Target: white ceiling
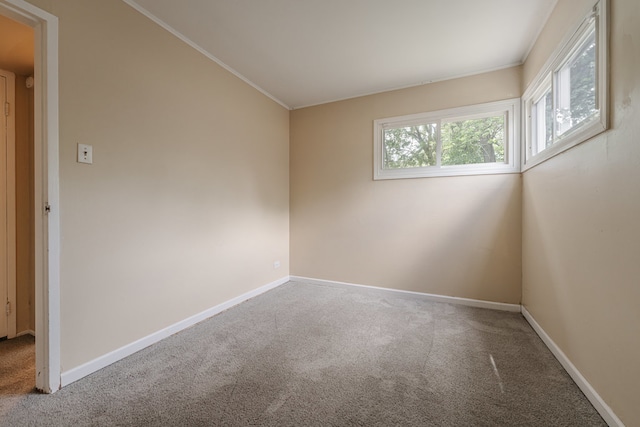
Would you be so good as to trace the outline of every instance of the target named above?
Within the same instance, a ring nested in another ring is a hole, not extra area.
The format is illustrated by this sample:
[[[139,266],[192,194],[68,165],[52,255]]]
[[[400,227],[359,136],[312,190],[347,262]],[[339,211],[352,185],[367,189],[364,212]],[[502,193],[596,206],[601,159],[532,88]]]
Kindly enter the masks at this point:
[[[523,62],[557,0],[180,0],[124,0],[216,61],[285,106],[291,108],[313,105],[512,66]]]

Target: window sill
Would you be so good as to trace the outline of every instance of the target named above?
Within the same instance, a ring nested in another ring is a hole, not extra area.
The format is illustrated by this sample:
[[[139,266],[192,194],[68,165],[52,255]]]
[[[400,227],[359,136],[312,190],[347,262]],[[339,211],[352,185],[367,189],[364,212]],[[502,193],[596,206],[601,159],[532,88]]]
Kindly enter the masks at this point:
[[[566,138],[556,144],[525,161],[523,159],[522,169],[522,173],[582,143],[602,133],[607,130],[607,126],[600,121],[597,120],[592,123],[566,137]]]
[[[450,167],[432,168],[411,168],[388,170],[380,171],[374,175],[374,180],[410,179],[415,178],[446,177],[487,175],[510,174],[520,173],[519,168],[508,165],[500,166],[472,165],[473,166],[463,168],[454,166]]]

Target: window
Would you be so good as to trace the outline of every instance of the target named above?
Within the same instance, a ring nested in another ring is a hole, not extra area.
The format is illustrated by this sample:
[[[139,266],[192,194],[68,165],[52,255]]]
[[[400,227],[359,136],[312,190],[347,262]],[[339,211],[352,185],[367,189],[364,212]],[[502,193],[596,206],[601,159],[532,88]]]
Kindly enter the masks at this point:
[[[606,14],[607,0],[599,0],[577,29],[557,51],[523,96],[525,119],[524,151],[525,155],[523,169],[533,166],[594,136],[607,129],[607,65]]]
[[[387,179],[504,173],[519,173],[516,137],[518,133],[516,117],[519,117],[519,99],[509,100],[414,115],[374,120],[374,179]]]

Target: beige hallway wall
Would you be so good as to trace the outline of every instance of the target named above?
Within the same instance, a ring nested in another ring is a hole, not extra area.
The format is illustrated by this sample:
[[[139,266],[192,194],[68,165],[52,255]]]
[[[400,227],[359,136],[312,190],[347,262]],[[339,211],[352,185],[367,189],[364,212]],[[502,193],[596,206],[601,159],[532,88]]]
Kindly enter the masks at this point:
[[[34,123],[33,110],[34,93],[32,89],[26,88],[26,76],[16,75],[16,237],[16,259],[17,333],[28,331],[35,331],[35,288],[34,265],[34,221],[33,140],[33,127]]]
[[[15,149],[16,241],[16,328],[18,334],[35,330],[34,223],[33,141],[34,119],[34,90],[26,87],[26,78],[33,75],[34,51],[34,29],[0,15],[0,68],[13,72],[15,76],[15,105],[11,107],[15,113],[15,128],[16,134]]]
[[[61,355],[64,372],[195,314],[289,274],[288,142],[289,112],[119,0],[29,0],[59,18],[61,273]],[[77,143],[92,144],[94,165],[76,163]],[[281,260],[281,269],[273,269],[274,260]]]
[[[382,118],[518,97],[521,85],[521,68],[513,68],[470,77],[442,82],[291,111],[291,273],[299,276],[509,303],[519,303],[521,290],[521,182],[519,174],[373,181],[373,120]]]
[[[640,382],[640,311],[637,306],[640,299],[640,222],[640,73],[640,3],[635,0],[612,0],[611,5],[611,117],[611,130],[523,173],[523,303],[528,310],[617,415],[628,426],[640,425],[637,386]],[[583,16],[592,4],[586,0],[561,0],[524,68],[525,82],[531,81],[566,30]]]
[[[33,171],[33,90],[26,88],[26,76],[17,74],[10,66],[7,70],[15,73],[15,105],[10,108],[15,108],[15,181],[16,243],[16,330],[18,334],[35,330],[35,288],[34,265],[34,194]]]

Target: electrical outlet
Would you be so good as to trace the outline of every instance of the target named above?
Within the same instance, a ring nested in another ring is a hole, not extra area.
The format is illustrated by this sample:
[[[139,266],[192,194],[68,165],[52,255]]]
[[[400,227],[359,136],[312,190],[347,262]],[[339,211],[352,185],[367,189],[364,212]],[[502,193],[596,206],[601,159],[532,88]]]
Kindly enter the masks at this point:
[[[78,144],[77,161],[80,163],[92,164],[92,147],[91,145],[83,144]]]
[[[274,269],[276,269],[280,268],[281,265],[280,261],[274,261],[273,265]]]

